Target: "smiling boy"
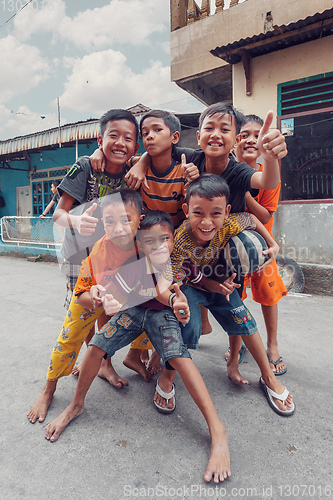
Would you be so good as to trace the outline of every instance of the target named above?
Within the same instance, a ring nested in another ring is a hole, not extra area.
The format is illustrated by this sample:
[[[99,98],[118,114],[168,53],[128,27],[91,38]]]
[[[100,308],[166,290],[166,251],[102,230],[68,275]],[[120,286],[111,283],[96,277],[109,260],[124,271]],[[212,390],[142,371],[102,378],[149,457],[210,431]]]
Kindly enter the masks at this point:
[[[94,243],[102,237],[104,233],[103,225],[99,218],[94,216],[98,213],[96,199],[125,184],[124,178],[128,168],[126,164],[137,151],[139,146],[138,141],[139,129],[135,118],[130,112],[120,109],[113,109],[105,113],[100,120],[100,134],[98,138],[98,144],[107,159],[106,172],[93,172],[88,157],[82,157],[77,160],[58,187],[61,197],[54,214],[54,221],[66,228],[63,250],[64,256],[70,262],[71,266],[79,266],[82,260],[87,257]],[[72,296],[62,330],[53,349],[49,366],[46,383],[41,394],[27,415],[31,423],[44,421],[60,377],[70,375],[83,343],[101,312],[101,310],[92,311],[84,308],[76,303],[76,297]],[[118,375],[109,360],[102,362],[99,376],[106,379],[116,387],[127,385],[127,381]],[[70,275],[71,289],[75,286],[77,275]],[[77,208],[72,212],[71,207],[76,204]]]
[[[269,361],[274,372],[278,376],[286,373],[287,368],[278,350],[277,334],[278,324],[278,303],[280,299],[288,293],[281,277],[275,260],[261,273],[256,272],[245,278],[242,299],[245,300],[246,296],[246,285],[250,279],[253,300],[260,303],[265,322],[267,334],[267,353]],[[248,115],[244,117],[240,132],[236,140],[235,154],[238,161],[245,162],[256,172],[260,172],[264,166],[256,161],[260,154],[257,144],[261,128],[263,125],[263,120],[259,117],[255,115]],[[265,226],[272,236],[273,217],[273,213],[276,212],[280,194],[280,182],[275,189],[269,190],[260,189],[258,195],[254,197],[248,191],[245,196],[247,208],[250,212],[256,215]]]
[[[84,291],[79,300],[86,305],[90,300],[90,307],[103,305],[107,314],[113,315],[92,339],[83,360],[73,401],[57,418],[46,427],[45,439],[55,442],[69,423],[83,412],[85,397],[93,380],[96,376],[102,359],[111,357],[115,352],[129,343],[145,330],[163,361],[179,372],[187,389],[206,419],[211,437],[211,453],[203,478],[208,482],[213,478],[216,483],[223,481],[230,476],[230,462],[228,442],[224,426],[219,419],[203,380],[182,340],[181,330],[177,319],[186,322],[189,318],[189,308],[185,297],[176,284],[174,293],[166,290],[166,298],[159,302],[156,298],[156,283],[170,257],[173,246],[173,224],[169,215],[159,211],[150,211],[142,221],[139,237],[140,246],[146,256],[138,260],[134,257],[129,263],[120,268],[113,281],[109,282],[112,292],[116,295],[120,289],[122,303],[127,302],[124,307],[110,292],[100,298],[100,293],[110,291],[110,286],[96,286]],[[103,199],[103,217],[107,225],[107,216]],[[123,203],[127,213],[129,201]],[[124,209],[116,206],[117,213]],[[118,236],[114,233],[106,232],[113,237]]]
[[[187,298],[191,312],[190,320],[182,329],[184,344],[189,348],[197,348],[201,332],[201,317],[199,303],[211,311],[215,318],[228,334],[231,348],[231,358],[228,362],[228,376],[236,383],[246,383],[238,371],[238,364],[235,355],[235,345],[240,335],[257,363],[261,371],[261,384],[270,405],[276,412],[283,416],[288,416],[294,414],[294,405],[292,397],[282,384],[278,382],[270,366],[254,319],[235,289],[227,298],[222,294],[218,284],[212,280],[207,280],[202,288],[186,284],[181,288]],[[229,238],[242,230],[241,223],[245,214],[235,214],[228,218],[230,207],[228,203],[229,190],[224,180],[214,174],[205,174],[198,179],[192,182],[187,189],[186,200],[183,208],[187,219],[177,231],[175,235],[174,249],[171,256],[172,272],[174,279],[181,273],[183,261],[188,260],[201,268],[204,273],[204,268],[212,274],[217,272],[220,248],[224,246]],[[160,380],[166,394],[172,387],[173,381],[164,370]],[[258,220],[256,230],[262,232],[271,248],[278,247]],[[164,272],[163,278],[169,278]],[[159,404],[165,404],[162,400]]]

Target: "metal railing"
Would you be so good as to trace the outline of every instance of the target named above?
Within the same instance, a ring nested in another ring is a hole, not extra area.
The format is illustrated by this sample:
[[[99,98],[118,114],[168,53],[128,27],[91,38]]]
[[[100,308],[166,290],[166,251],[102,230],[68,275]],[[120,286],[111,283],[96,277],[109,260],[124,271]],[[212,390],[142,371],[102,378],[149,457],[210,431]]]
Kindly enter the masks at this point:
[[[173,0],[170,1],[171,11],[171,32],[178,28],[183,27],[194,22],[211,15],[232,7],[240,3],[242,3],[247,0],[212,0],[202,0],[200,7],[195,0],[182,0],[177,2]],[[211,11],[211,4],[213,8]]]
[[[41,219],[37,217],[19,216],[5,216],[1,218],[1,237],[3,242],[21,246],[29,246],[33,245],[44,246],[48,248],[60,248],[62,244],[62,239],[55,226],[52,217]]]

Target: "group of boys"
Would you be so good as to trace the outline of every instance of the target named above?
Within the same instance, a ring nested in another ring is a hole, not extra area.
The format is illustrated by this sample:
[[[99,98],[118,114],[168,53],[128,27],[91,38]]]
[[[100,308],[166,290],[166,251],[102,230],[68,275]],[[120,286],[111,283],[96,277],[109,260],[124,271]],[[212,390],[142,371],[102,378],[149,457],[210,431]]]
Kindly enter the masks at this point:
[[[103,115],[98,143],[105,162],[104,172],[92,171],[88,156],[78,160],[59,186],[61,197],[53,218],[73,237],[76,255],[79,260],[86,253],[61,333],[53,350],[46,383],[42,393],[28,414],[30,422],[43,422],[60,377],[71,373],[81,347],[88,336],[90,342],[79,371],[79,378],[73,402],[63,413],[46,427],[46,440],[55,441],[68,424],[83,411],[85,395],[97,374],[119,387],[128,383],[114,372],[110,359],[115,352],[135,339],[148,337],[166,367],[157,381],[154,402],[159,411],[170,414],[175,408],[174,378],[176,370],[207,421],[212,441],[210,458],[204,476],[205,480],[224,481],[230,474],[230,462],[227,437],[201,376],[191,360],[188,348],[197,348],[201,330],[200,303],[210,310],[229,336],[230,354],[227,364],[227,375],[236,383],[246,383],[239,371],[239,338],[243,340],[261,370],[260,383],[272,408],[284,417],[293,414],[295,406],[287,389],[277,380],[269,362],[277,354],[273,350],[265,352],[255,321],[241,299],[233,276],[224,276],[222,283],[204,275],[203,268],[208,265],[214,267],[220,263],[222,249],[229,239],[245,229],[255,229],[266,239],[270,265],[278,251],[278,246],[258,218],[245,212],[245,195],[252,189],[274,189],[279,183],[278,159],[286,156],[285,140],[278,130],[269,130],[273,113],[268,114],[257,138],[255,147],[263,158],[262,172],[254,171],[252,167],[238,161],[230,154],[240,127],[240,115],[232,106],[225,103],[217,103],[202,112],[197,133],[200,150],[177,149],[180,131],[180,121],[172,114],[161,111],[149,111],[140,121],[140,130],[146,153],[130,171],[126,164],[138,150],[138,126],[132,114],[122,110],[113,110]],[[146,377],[136,353],[132,367]],[[85,204],[79,213],[70,213],[74,203]],[[124,187],[126,181],[134,188],[141,184],[139,193]],[[99,208],[96,198],[101,198],[102,220],[96,215]],[[92,326],[98,321],[98,332],[93,335]],[[142,341],[131,350],[140,351]]]

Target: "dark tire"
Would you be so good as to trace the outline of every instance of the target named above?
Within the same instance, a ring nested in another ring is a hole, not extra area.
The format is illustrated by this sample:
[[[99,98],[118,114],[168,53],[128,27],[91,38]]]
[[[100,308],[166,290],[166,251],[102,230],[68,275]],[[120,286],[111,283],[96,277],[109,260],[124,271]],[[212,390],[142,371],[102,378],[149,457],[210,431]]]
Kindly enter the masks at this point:
[[[279,254],[276,258],[277,265],[281,276],[284,283],[288,291],[297,293],[301,293],[303,291],[305,283],[304,275],[300,266],[292,259],[285,257]]]

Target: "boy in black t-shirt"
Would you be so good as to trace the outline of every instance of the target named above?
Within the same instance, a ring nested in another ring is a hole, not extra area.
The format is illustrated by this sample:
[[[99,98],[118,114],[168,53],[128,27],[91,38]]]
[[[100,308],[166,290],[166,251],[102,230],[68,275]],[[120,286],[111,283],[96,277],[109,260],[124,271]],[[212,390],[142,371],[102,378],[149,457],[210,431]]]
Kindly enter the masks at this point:
[[[98,143],[106,158],[106,165],[105,172],[97,173],[92,170],[87,156],[79,158],[69,171],[59,186],[61,197],[53,217],[58,224],[66,228],[65,241],[68,254],[64,256],[72,263],[79,266],[81,262],[89,253],[94,243],[100,239],[104,233],[103,225],[96,215],[99,210],[96,200],[114,189],[125,185],[125,175],[128,169],[127,163],[138,150],[138,125],[135,118],[130,112],[120,109],[114,109],[107,112],[101,117],[100,124],[101,128]],[[76,298],[72,296],[64,324],[71,323],[76,326],[69,329],[63,327],[52,352],[46,383],[41,394],[27,415],[31,423],[44,421],[59,378],[70,374],[85,338],[94,324],[100,312],[77,307],[72,309]],[[99,376],[106,379],[117,388],[127,384],[127,380],[122,378],[116,373],[109,359],[101,364]],[[79,205],[76,212],[70,211],[75,204]],[[68,234],[73,236],[71,241],[66,238]]]

